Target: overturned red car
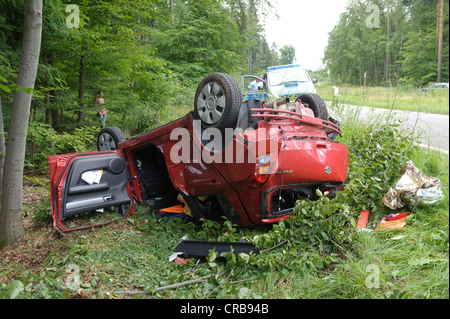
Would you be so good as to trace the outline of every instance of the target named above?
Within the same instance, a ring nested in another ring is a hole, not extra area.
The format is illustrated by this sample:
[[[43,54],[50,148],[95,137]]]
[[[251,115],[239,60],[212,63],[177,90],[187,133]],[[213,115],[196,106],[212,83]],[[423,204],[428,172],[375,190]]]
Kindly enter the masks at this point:
[[[255,100],[242,101],[239,86],[230,75],[214,73],[205,77],[198,86],[194,103],[194,111],[179,119],[135,137],[127,139],[120,129],[113,127],[103,128],[97,140],[98,152],[78,154],[56,155],[49,156],[52,217],[56,228],[62,231],[68,231],[85,227],[70,228],[65,225],[65,220],[84,213],[115,207],[122,218],[134,212],[134,204],[138,203],[151,206],[155,211],[181,205],[183,212],[197,219],[202,218],[219,221],[225,218],[241,226],[247,227],[276,222],[292,213],[298,198],[316,198],[316,189],[333,194],[344,185],[348,171],[349,160],[347,146],[333,141],[341,132],[338,121],[329,115],[329,111],[320,97],[314,94],[301,94],[292,103],[287,99],[270,102]]]

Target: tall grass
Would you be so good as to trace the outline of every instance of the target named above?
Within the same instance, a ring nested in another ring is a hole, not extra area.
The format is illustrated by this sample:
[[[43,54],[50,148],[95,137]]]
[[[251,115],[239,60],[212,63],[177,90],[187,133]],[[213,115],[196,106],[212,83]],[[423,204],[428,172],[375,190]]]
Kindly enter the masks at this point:
[[[372,107],[394,109],[408,111],[412,111],[441,114],[449,114],[449,90],[435,90],[431,92],[424,92],[420,89],[405,86],[391,87],[369,87],[339,86],[339,103]],[[324,100],[333,101],[333,86],[327,83],[316,84],[317,92]]]

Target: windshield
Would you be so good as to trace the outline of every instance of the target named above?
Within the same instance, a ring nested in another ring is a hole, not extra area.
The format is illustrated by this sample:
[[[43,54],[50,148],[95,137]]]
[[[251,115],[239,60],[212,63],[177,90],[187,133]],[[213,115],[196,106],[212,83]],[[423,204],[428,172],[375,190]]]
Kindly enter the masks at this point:
[[[306,82],[310,81],[310,79],[306,72],[302,68],[298,67],[292,68],[286,68],[273,70],[268,73],[268,81],[270,86],[275,86],[280,85],[287,82]]]

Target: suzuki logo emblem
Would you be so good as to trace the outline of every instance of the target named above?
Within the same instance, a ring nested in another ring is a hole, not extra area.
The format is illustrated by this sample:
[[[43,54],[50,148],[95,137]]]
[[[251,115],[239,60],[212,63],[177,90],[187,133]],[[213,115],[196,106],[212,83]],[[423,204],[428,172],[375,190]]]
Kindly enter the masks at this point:
[[[332,173],[332,170],[328,165],[325,169],[325,173],[330,174]]]

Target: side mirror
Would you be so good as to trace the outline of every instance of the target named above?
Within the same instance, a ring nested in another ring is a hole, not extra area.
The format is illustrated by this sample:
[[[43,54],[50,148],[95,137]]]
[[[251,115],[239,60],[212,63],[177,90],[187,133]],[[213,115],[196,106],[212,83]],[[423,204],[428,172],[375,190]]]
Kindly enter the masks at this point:
[[[315,83],[319,82],[318,81],[317,78],[312,78],[312,82]]]

